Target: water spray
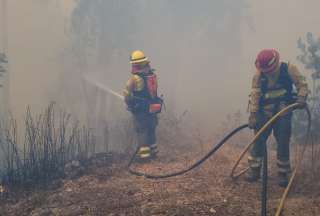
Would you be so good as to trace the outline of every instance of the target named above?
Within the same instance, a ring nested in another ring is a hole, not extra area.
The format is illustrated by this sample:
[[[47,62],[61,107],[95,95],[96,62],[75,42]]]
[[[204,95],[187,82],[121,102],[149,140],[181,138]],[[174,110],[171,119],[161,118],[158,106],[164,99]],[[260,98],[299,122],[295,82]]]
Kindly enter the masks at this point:
[[[83,79],[88,83],[89,83],[94,86],[110,94],[123,101],[124,100],[124,96],[113,90],[107,86],[95,80],[92,80],[94,79],[87,77],[89,76],[84,76]]]

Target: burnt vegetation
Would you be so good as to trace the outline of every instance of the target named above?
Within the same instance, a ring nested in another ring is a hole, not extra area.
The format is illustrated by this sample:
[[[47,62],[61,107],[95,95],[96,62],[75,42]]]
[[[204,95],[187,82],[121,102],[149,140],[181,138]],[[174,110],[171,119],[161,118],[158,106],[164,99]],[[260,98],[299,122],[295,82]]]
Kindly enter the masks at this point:
[[[79,122],[72,119],[71,115],[61,110],[59,110],[51,103],[42,114],[37,115],[33,115],[29,107],[27,110],[24,123],[25,129],[22,138],[18,131],[17,121],[11,116],[7,124],[1,124],[1,138],[0,147],[3,154],[1,157],[0,176],[2,185],[6,190],[17,189],[26,189],[32,187],[41,185],[45,186],[54,179],[60,178],[65,175],[65,165],[70,162],[75,161],[81,162],[89,159],[95,152],[95,146],[94,137],[89,128],[81,126]]]

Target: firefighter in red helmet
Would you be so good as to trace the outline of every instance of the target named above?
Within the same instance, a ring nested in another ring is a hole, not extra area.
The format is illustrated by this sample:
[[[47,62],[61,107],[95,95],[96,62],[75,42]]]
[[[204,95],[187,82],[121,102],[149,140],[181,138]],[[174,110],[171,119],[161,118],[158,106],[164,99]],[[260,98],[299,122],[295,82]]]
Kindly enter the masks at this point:
[[[138,160],[142,162],[147,161],[155,157],[157,153],[156,134],[156,129],[158,122],[157,114],[161,112],[163,102],[157,93],[157,77],[154,72],[155,70],[150,67],[150,63],[148,59],[141,50],[137,50],[131,53],[130,63],[132,67],[131,76],[126,85],[124,92],[124,97],[129,111],[133,114],[135,129],[136,129],[139,148],[137,154]]]
[[[249,120],[249,127],[254,130],[255,133],[275,114],[285,107],[295,102],[300,103],[301,107],[305,106],[308,93],[308,89],[306,80],[295,65],[287,62],[281,62],[279,52],[273,49],[263,49],[257,56],[255,64],[257,70],[253,78],[250,99],[249,109],[250,113]],[[260,178],[263,154],[266,142],[272,131],[277,143],[277,161],[279,181],[278,182],[280,186],[285,187],[288,183],[288,175],[290,172],[290,155],[289,146],[291,134],[291,124],[292,114],[289,113],[282,116],[265,132],[260,136],[251,149],[248,159],[250,168],[246,179],[251,182],[256,181]],[[297,91],[296,95],[293,91],[294,85]]]

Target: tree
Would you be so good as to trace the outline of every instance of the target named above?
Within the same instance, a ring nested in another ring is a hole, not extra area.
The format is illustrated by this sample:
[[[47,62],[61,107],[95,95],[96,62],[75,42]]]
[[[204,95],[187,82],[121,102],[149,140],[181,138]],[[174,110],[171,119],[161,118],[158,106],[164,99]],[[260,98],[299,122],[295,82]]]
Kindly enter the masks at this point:
[[[309,31],[306,35],[306,42],[301,37],[297,42],[298,47],[302,53],[297,56],[298,61],[305,65],[305,68],[311,73],[310,76],[312,80],[312,83],[310,95],[308,101],[310,108],[312,116],[312,131],[314,135],[315,140],[320,140],[320,134],[316,131],[320,126],[320,38],[316,39]],[[305,117],[302,113],[298,113],[295,118],[295,125],[294,129],[298,134],[296,138],[300,139],[302,134],[301,133],[305,127],[307,123],[306,122]]]
[[[301,54],[296,58],[305,65],[305,68],[311,71],[311,76],[313,83],[312,93],[312,98],[310,99],[316,99],[314,97],[318,97],[320,92],[319,91],[320,70],[320,38],[316,39],[314,37],[309,31],[306,36],[307,45],[301,38],[298,41],[298,48],[301,50],[302,54]]]

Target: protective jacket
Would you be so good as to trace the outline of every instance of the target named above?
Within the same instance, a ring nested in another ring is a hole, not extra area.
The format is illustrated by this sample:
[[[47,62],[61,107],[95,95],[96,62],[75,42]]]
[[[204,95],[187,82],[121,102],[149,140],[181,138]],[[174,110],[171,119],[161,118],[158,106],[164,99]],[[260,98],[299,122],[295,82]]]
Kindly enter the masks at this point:
[[[137,139],[139,147],[137,154],[139,160],[146,160],[153,157],[157,154],[156,133],[156,129],[158,122],[157,113],[161,113],[162,103],[163,103],[162,99],[158,97],[157,90],[158,86],[157,77],[153,69],[150,69],[149,65],[140,67],[138,64],[137,68],[133,68],[132,75],[128,81],[125,88],[124,93],[125,101],[128,107],[128,109],[133,115],[134,124],[137,134]]]
[[[252,88],[250,98],[249,111],[252,113],[256,113],[259,111],[265,111],[267,115],[272,115],[276,111],[293,102],[295,97],[296,96],[306,98],[308,93],[307,83],[305,78],[299,71],[295,65],[287,63],[282,62],[276,72],[270,75],[266,75],[259,71],[257,71],[253,78],[252,84]],[[297,92],[294,96],[293,91],[293,86],[295,86]]]
[[[157,113],[161,112],[162,104],[163,103],[162,99],[158,97],[157,90],[158,86],[157,77],[153,69],[150,69],[148,73],[144,74],[144,73],[133,74],[127,83],[126,87],[124,91],[125,102],[126,102],[130,111],[134,113]]]
[[[250,112],[257,117],[257,125],[254,132],[257,133],[262,126],[276,113],[288,105],[295,102],[295,98],[297,97],[306,99],[308,92],[307,82],[304,76],[300,73],[295,65],[281,62],[275,72],[267,74],[258,71],[253,77],[249,108]],[[258,138],[252,147],[248,159],[250,167],[254,170],[259,170],[261,166],[261,162],[263,157],[266,142],[272,131],[278,145],[277,152],[277,164],[279,169],[279,173],[286,174],[290,172],[290,155],[289,148],[291,133],[291,122],[292,116],[290,113],[282,116]],[[296,95],[294,92],[294,86],[296,89]]]

